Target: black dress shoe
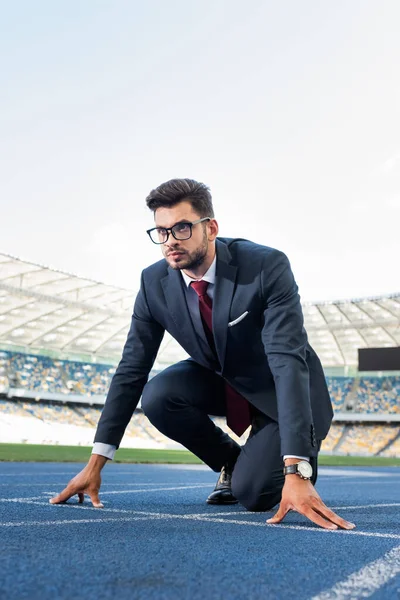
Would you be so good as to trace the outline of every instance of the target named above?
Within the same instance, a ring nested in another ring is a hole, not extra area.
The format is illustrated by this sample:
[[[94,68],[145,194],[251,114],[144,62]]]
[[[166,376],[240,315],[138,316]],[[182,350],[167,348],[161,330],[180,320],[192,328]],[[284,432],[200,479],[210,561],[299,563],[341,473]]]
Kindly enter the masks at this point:
[[[239,501],[233,496],[231,488],[231,482],[233,467],[227,466],[229,465],[225,465],[222,469],[214,491],[211,493],[207,499],[207,504],[216,504],[220,505],[229,504],[235,504]]]

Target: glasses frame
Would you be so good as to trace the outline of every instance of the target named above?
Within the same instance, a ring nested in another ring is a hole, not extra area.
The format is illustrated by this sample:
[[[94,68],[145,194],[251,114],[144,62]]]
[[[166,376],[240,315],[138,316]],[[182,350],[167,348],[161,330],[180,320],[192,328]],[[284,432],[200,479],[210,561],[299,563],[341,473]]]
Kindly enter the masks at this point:
[[[150,239],[154,244],[161,245],[167,243],[169,238],[170,234],[178,241],[184,241],[192,237],[192,230],[193,226],[202,222],[213,219],[210,217],[205,217],[192,222],[183,221],[176,223],[170,228],[162,227],[155,227],[148,230],[146,232],[150,238]],[[183,225],[181,224],[190,225],[190,235],[185,238],[179,238],[174,234],[173,229],[176,225]],[[167,236],[164,242],[157,242],[152,239],[151,235],[153,231],[157,231],[158,229],[162,229],[166,231]]]

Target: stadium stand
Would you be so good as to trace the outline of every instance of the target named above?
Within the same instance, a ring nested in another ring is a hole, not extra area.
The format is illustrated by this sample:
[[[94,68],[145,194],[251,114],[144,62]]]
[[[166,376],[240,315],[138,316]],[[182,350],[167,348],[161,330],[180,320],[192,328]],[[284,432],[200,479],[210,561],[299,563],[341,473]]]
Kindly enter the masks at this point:
[[[354,383],[354,378],[346,377],[326,377],[327,382],[333,406],[335,411],[341,411],[345,409],[346,401],[350,395],[353,389]]]
[[[332,453],[335,448],[339,442],[345,430],[345,426],[341,424],[337,424],[333,423],[328,434],[327,438],[323,441],[322,446],[322,451],[326,453]]]
[[[69,394],[73,393],[89,396],[106,395],[113,375],[116,368],[110,365],[81,363],[76,361],[56,360],[46,357],[17,353],[1,352],[0,364],[3,368],[0,381],[3,386],[8,383],[11,387],[21,388],[33,391]],[[380,412],[400,414],[400,376],[372,377],[337,377],[327,376],[326,378],[334,409],[337,412],[350,409],[360,413],[376,413]]]
[[[335,449],[335,453],[361,455],[377,455],[392,441],[397,437],[399,428],[397,424],[389,425],[385,425],[365,424],[361,425],[347,426],[345,434]]]
[[[24,423],[20,419],[30,419],[29,423],[37,428],[39,422],[49,427],[42,430],[47,440],[51,439],[56,443],[61,443],[61,439],[70,443],[91,443],[115,366],[84,363],[4,351],[0,355],[1,382],[3,391],[0,401],[0,424],[7,417],[9,425],[12,418],[18,418],[18,428]],[[399,414],[400,376],[370,377],[338,377],[328,376],[327,381],[335,412],[340,418],[340,422],[334,422],[328,435],[322,446],[322,452],[340,454],[367,454],[400,455],[398,435],[400,430],[400,423],[346,423],[346,411],[350,410],[353,416],[367,416]],[[125,432],[126,446],[143,445],[150,447],[171,447],[172,443],[155,429],[139,409],[135,413]],[[240,439],[227,427],[225,419],[216,416],[213,421],[240,443],[244,443],[249,433],[248,429]],[[4,391],[13,389],[14,399],[8,399]],[[24,440],[33,437],[27,432],[18,436]],[[40,397],[51,393],[52,399]],[[21,395],[31,393],[31,397],[17,397]],[[71,431],[64,430],[63,426],[71,426]],[[26,431],[25,425],[20,431]],[[51,426],[53,433],[48,432]]]
[[[396,376],[390,377],[366,377],[360,379],[356,391],[356,395],[357,403],[355,407],[356,412],[365,413],[387,413],[400,414],[400,377]]]
[[[394,457],[400,457],[400,431],[398,431],[398,435],[390,445],[380,453],[381,456]]]
[[[135,294],[132,290],[126,290],[55,270],[0,253],[0,441],[33,440],[37,442],[91,444],[98,418],[128,331]],[[304,323],[311,343],[324,365],[335,414],[332,428],[322,447],[324,452],[339,453],[379,453],[386,456],[400,456],[400,373],[357,373],[358,349],[400,347],[400,293],[377,297],[303,304]],[[127,445],[167,445],[172,443],[154,430],[139,409],[128,426],[124,440]],[[185,352],[166,332],[151,376],[171,364],[188,357]],[[217,424],[228,432],[224,419],[216,419]]]
[[[23,388],[28,390],[67,394],[74,393],[90,395],[106,394],[116,368],[109,365],[95,364],[85,364],[73,361],[57,360],[48,357],[18,353],[1,352],[0,364],[3,368],[3,384],[7,380],[13,383],[13,387]]]
[[[2,442],[33,443],[65,444],[70,445],[92,445],[96,427],[101,411],[101,406],[95,407],[84,407],[74,404],[64,405],[56,402],[28,401],[16,399],[10,400],[0,399],[0,429]],[[151,426],[144,414],[139,410],[133,416],[126,430],[122,446],[129,447],[158,448],[176,448],[177,444],[161,435],[155,428]]]
[[[75,409],[83,418],[89,426],[96,427],[98,421],[101,413],[101,406],[96,406],[76,405]]]

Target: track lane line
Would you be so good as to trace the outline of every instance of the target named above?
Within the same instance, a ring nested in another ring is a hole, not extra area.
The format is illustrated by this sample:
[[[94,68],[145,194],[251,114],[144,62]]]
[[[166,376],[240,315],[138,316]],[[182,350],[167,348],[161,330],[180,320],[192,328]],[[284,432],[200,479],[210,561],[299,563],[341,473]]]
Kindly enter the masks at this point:
[[[381,503],[379,504],[358,505],[350,506],[344,506],[332,507],[332,510],[348,510],[370,508],[392,507],[400,507],[400,503]]]
[[[372,508],[400,507],[400,503],[379,503],[375,504],[358,505],[348,506],[335,506],[329,508],[336,511],[347,510],[352,510]],[[154,489],[134,490],[104,491],[100,492],[100,496],[112,494],[133,493],[141,493],[157,491],[166,491],[171,490],[188,489],[185,487],[175,487],[173,488],[160,488]],[[43,496],[34,496],[32,497],[10,498],[0,498],[0,502],[20,502],[32,500],[38,500],[43,499]],[[194,486],[187,486],[190,488],[197,487],[195,488],[209,487],[208,484],[198,484]],[[57,494],[57,491],[42,491],[43,495]],[[248,514],[252,511],[238,511],[234,514]],[[273,512],[275,508],[270,511],[264,511],[267,512]],[[226,513],[217,513],[222,514]]]
[[[108,522],[120,522],[149,520],[148,517],[114,517],[95,519],[78,519],[70,520],[48,521],[40,521],[18,522],[10,522],[0,523],[0,527],[6,527],[10,528],[13,527],[36,526],[51,526],[86,523],[85,524],[91,523]]]
[[[171,491],[203,488],[207,487],[208,488],[213,487],[209,484],[194,484],[196,485],[185,486],[171,487],[167,487],[148,489],[134,489],[111,491],[101,491],[100,494],[101,496],[108,495],[127,494],[142,493],[164,491]],[[16,502],[26,500],[41,499],[43,496],[33,496],[35,497],[17,498],[0,498],[0,502]],[[59,492],[47,492],[47,491],[42,494],[47,494],[52,493],[56,494]]]
[[[155,513],[144,511],[131,511],[124,509],[95,508],[90,506],[84,506],[77,504],[66,504],[51,505],[57,508],[71,508],[81,510],[94,510],[100,514],[107,512],[129,513],[132,516],[124,518],[126,520],[137,520],[136,516],[142,516],[144,521],[147,517],[149,520],[158,519],[173,519],[190,520],[215,523],[223,523],[261,527],[268,528],[280,528],[321,533],[344,535],[349,535],[395,539],[400,539],[400,534],[389,534],[377,532],[366,532],[350,530],[329,530],[317,527],[313,527],[298,525],[276,524],[266,524],[265,522],[245,521],[236,519],[218,518],[203,513],[187,515],[181,515],[166,513]],[[28,501],[20,501],[24,504],[32,504],[49,507],[48,502]],[[99,518],[91,520],[85,520],[85,522],[106,522],[107,518]],[[79,522],[82,520],[65,520],[63,524]],[[33,522],[27,521],[25,525],[37,524],[41,524],[46,522]],[[0,522],[0,527],[5,526],[12,526],[9,524],[4,524]]]
[[[141,490],[122,490],[104,491],[100,492],[100,496],[109,495],[115,495],[129,493],[139,493],[150,492],[167,491],[184,490],[196,488],[203,488],[207,487],[208,488],[212,487],[212,484],[194,484],[194,485],[171,487],[157,488]]]
[[[378,559],[366,565],[359,570],[350,575],[342,581],[336,584],[330,589],[322,592],[311,598],[311,600],[341,600],[361,598],[366,598],[371,596],[387,583],[400,573],[400,546],[397,546]]]
[[[161,482],[153,483],[155,482],[147,483],[127,483],[129,482],[122,483],[102,482],[101,487],[108,486],[118,487],[127,486],[145,486],[164,485],[162,486],[174,485],[174,482]],[[58,486],[62,485],[62,482],[51,482],[35,483],[29,482],[31,483],[18,483],[14,484],[6,483],[0,483],[0,487],[10,487],[10,484],[13,488],[18,487],[33,487],[54,486]],[[206,481],[202,484],[198,483],[192,485],[206,485]],[[208,484],[213,486],[213,481]]]

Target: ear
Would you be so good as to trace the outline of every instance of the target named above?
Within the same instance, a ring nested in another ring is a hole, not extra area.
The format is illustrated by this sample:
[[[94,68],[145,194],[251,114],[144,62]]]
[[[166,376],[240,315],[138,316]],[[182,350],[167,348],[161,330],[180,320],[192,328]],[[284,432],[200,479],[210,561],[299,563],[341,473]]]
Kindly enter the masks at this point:
[[[219,231],[219,227],[217,222],[215,219],[211,219],[207,224],[208,238],[209,241],[214,241],[217,236]]]

